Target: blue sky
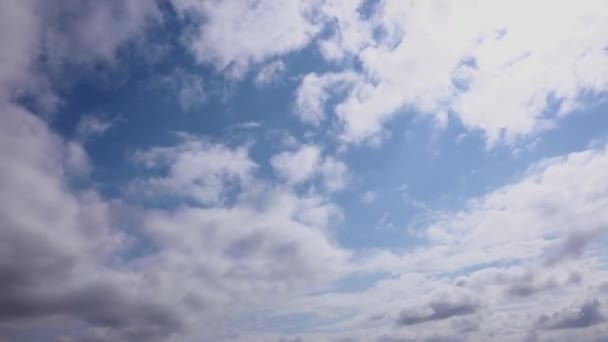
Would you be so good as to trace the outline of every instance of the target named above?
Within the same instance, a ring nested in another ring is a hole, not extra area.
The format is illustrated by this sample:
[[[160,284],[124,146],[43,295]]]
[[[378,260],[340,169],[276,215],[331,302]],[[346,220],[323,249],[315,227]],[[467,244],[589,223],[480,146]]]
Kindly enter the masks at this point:
[[[608,9],[604,1],[352,1],[330,0],[299,1],[115,0],[105,2],[61,0],[52,5],[40,0],[0,3],[0,181],[3,205],[0,211],[0,341],[311,341],[599,341],[608,338],[608,257],[604,250],[608,219],[608,102]]]

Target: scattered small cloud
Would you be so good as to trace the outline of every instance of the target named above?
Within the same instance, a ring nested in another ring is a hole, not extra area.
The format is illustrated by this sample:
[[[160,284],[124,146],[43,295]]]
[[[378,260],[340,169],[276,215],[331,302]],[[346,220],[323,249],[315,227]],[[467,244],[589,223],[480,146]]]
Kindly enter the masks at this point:
[[[285,73],[286,69],[285,63],[281,60],[276,60],[265,65],[259,70],[254,79],[254,83],[259,87],[269,86],[278,81],[281,75]]]
[[[361,203],[366,204],[370,204],[374,202],[375,201],[377,197],[377,193],[375,191],[369,190],[360,195],[360,199]]]
[[[81,117],[77,125],[76,130],[76,135],[80,141],[88,141],[93,140],[101,136],[105,133],[119,124],[126,121],[120,114],[111,120],[105,119],[106,115],[98,114],[88,114]]]
[[[322,156],[321,150],[317,145],[301,145],[296,151],[284,151],[279,153],[272,157],[270,161],[272,166],[276,173],[290,185],[300,185],[318,177],[324,189],[330,192],[341,190],[346,185],[349,180],[349,174],[346,165],[330,156]]]

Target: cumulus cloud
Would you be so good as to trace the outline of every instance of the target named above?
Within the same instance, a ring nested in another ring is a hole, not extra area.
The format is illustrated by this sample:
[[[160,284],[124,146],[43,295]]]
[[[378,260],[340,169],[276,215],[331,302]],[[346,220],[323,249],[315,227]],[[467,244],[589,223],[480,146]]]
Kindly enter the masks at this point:
[[[158,340],[182,330],[182,319],[167,303],[157,297],[149,297],[132,286],[138,277],[115,265],[129,244],[128,236],[117,228],[113,213],[121,201],[107,201],[91,189],[71,189],[71,176],[85,176],[90,167],[88,156],[79,142],[65,141],[50,130],[48,123],[14,101],[32,95],[32,108],[46,113],[55,110],[58,99],[51,86],[66,65],[77,65],[86,69],[93,63],[115,63],[118,49],[124,44],[140,36],[149,22],[159,19],[156,2],[138,4],[121,1],[98,2],[92,1],[59,1],[52,4],[43,1],[27,0],[0,4],[0,60],[0,95],[1,129],[0,168],[3,206],[0,210],[0,260],[0,332],[7,339],[18,338],[28,331],[62,330],[58,334],[69,336],[78,331],[77,338],[94,338],[95,331],[104,331],[115,340],[136,339]],[[108,123],[85,117],[79,126],[77,135],[101,134],[109,128]],[[58,326],[50,327],[44,323],[52,317]],[[66,75],[62,74],[61,82],[66,82]],[[58,337],[56,332],[46,336]]]
[[[555,329],[570,329],[590,327],[606,320],[600,309],[601,305],[599,301],[595,300],[583,304],[579,307],[571,307],[565,308],[560,311],[550,315],[544,315],[539,318],[537,322],[537,326],[542,329],[546,329],[550,330]]]
[[[68,188],[65,169],[68,144],[51,132],[45,122],[11,103],[3,106],[1,181],[4,199],[10,199],[0,212],[2,247],[0,293],[0,329],[7,335],[13,331],[10,321],[32,329],[39,318],[59,317],[66,320],[66,336],[88,336],[111,340],[145,339],[162,340],[192,329],[192,314],[209,320],[227,304],[234,305],[234,314],[247,309],[244,303],[261,303],[263,298],[321,286],[343,274],[349,253],[332,242],[325,233],[337,215],[336,207],[322,198],[312,196],[302,197],[259,180],[251,180],[232,205],[222,205],[214,199],[220,198],[224,181],[234,178],[240,181],[250,178],[255,165],[248,157],[245,149],[234,149],[190,137],[172,147],[157,147],[140,153],[137,158],[153,167],[165,167],[170,160],[167,184],[186,184],[189,191],[179,193],[207,204],[204,208],[194,204],[174,209],[132,209],[118,201],[105,200],[93,191],[75,192]],[[150,246],[140,257],[122,258],[143,242]],[[214,339],[223,334],[219,328],[206,332],[196,331],[197,335]],[[139,227],[132,235],[121,229],[122,224]],[[69,328],[69,321],[81,322],[85,329]],[[105,333],[97,336],[94,332],[101,328]],[[196,173],[189,172],[194,162]]]
[[[149,175],[133,182],[143,187],[133,189],[136,198],[144,188],[188,200],[192,206],[152,210],[105,198],[91,189],[71,189],[70,182],[74,171],[88,168],[88,157],[80,143],[64,140],[51,131],[47,123],[27,110],[12,102],[15,86],[25,86],[40,76],[34,73],[39,50],[48,55],[48,63],[86,63],[103,60],[111,63],[121,45],[141,33],[147,20],[154,17],[156,2],[129,4],[119,1],[97,4],[65,1],[51,7],[35,1],[26,1],[2,6],[2,35],[24,29],[14,48],[2,49],[3,64],[0,83],[1,136],[0,167],[3,204],[0,214],[1,259],[0,264],[0,332],[9,338],[33,331],[55,337],[80,340],[166,340],[192,330],[193,316],[210,322],[227,315],[235,317],[251,308],[243,303],[263,303],[265,296],[314,288],[338,277],[349,253],[334,244],[326,234],[327,228],[340,217],[338,208],[321,197],[302,197],[259,180],[253,180],[256,163],[249,159],[246,147],[231,147],[184,135],[176,145],[145,149],[136,154],[136,161],[150,170]],[[84,116],[77,129],[83,138],[106,132],[110,127],[107,122]],[[220,323],[217,328],[193,333],[215,339],[225,333]],[[58,17],[69,20],[61,27],[45,21]],[[236,309],[226,314],[214,304],[231,305]],[[326,172],[332,176],[337,170],[331,163]],[[45,24],[48,30],[44,40],[40,30]],[[46,325],[51,318],[62,328]],[[57,51],[41,42],[57,44]],[[70,15],[78,9],[79,16]],[[250,185],[245,191],[239,186]]]
[[[351,177],[347,165],[314,144],[299,145],[291,135],[287,148],[269,159],[275,176],[264,174],[247,147],[181,133],[176,144],[143,148],[133,156],[140,175],[132,179],[129,195],[121,199],[107,198],[85,185],[73,186],[73,177],[86,177],[93,167],[82,143],[109,130],[113,123],[96,116],[83,116],[76,130],[79,141],[66,141],[53,132],[48,123],[14,101],[35,94],[33,108],[55,109],[60,100],[53,88],[65,67],[118,63],[121,48],[145,35],[148,24],[162,21],[158,2],[134,3],[118,0],[104,2],[64,0],[51,4],[38,0],[0,3],[0,185],[3,203],[0,213],[0,333],[10,339],[27,331],[64,339],[109,341],[185,339],[266,341],[280,339],[281,333],[259,332],[265,324],[295,311],[308,313],[326,324],[314,331],[290,334],[293,340],[432,341],[483,340],[523,340],[526,331],[539,338],[562,334],[571,340],[597,340],[605,336],[606,317],[601,304],[606,293],[606,262],[596,240],[606,228],[608,147],[601,145],[534,164],[519,180],[471,200],[460,210],[431,212],[430,224],[411,231],[424,244],[406,251],[379,249],[353,251],[340,246],[332,228],[342,221],[342,210],[328,194],[345,188]],[[571,4],[512,2],[392,2],[316,1],[312,2],[171,0],[180,18],[195,26],[181,38],[197,60],[237,78],[259,66],[254,82],[260,86],[271,84],[286,68],[283,56],[312,44],[331,65],[330,72],[304,74],[292,106],[298,118],[314,127],[338,124],[342,142],[361,142],[381,134],[385,122],[404,109],[459,120],[468,128],[485,133],[488,143],[512,142],[553,126],[560,118],[586,103],[578,96],[606,90],[606,4],[592,0]],[[206,104],[208,92],[202,79],[182,73],[175,80],[177,99],[186,112]],[[353,277],[361,277],[364,289],[342,292],[342,285]],[[592,298],[579,306],[563,307],[564,302],[580,303],[582,295]],[[366,192],[360,200],[371,203],[376,193]],[[556,116],[545,112],[557,102],[560,106]],[[257,122],[244,122],[238,128],[259,128]]]
[[[128,284],[132,277],[127,273],[108,267],[106,263],[125,249],[128,240],[124,234],[114,229],[113,204],[104,201],[94,192],[73,193],[67,189],[66,168],[69,164],[65,157],[73,143],[67,143],[48,130],[47,124],[27,111],[12,104],[2,103],[2,147],[0,157],[3,161],[0,171],[5,204],[0,211],[0,237],[2,241],[0,269],[0,322],[0,331],[11,332],[3,325],[11,322],[21,324],[52,316],[84,322],[89,326],[109,329],[119,339],[140,337],[154,339],[181,330],[181,319],[162,301],[141,298]]]
[[[134,159],[149,169],[165,175],[136,180],[132,185],[133,191],[152,197],[165,196],[190,199],[204,205],[220,203],[227,199],[226,196],[231,187],[246,186],[258,165],[248,158],[246,147],[231,149],[223,145],[209,142],[186,135],[182,135],[183,142],[179,145],[166,147],[157,147],[137,153]]]
[[[9,4],[2,4],[1,15],[2,66],[0,72],[0,81],[3,95],[26,96],[31,92],[37,93],[33,100],[38,109],[49,112],[55,108],[59,100],[52,90],[49,83],[58,82],[64,84],[69,80],[62,71],[65,66],[76,65],[86,69],[94,63],[116,64],[118,50],[128,42],[136,40],[142,37],[146,28],[162,19],[156,1],[141,3],[133,3],[129,1],[115,0],[105,2],[64,0],[51,3],[38,0],[27,0]]]
[[[458,290],[453,291],[448,291],[441,293],[435,293],[427,304],[423,307],[416,309],[405,310],[400,313],[396,321],[398,325],[407,326],[432,321],[442,320],[457,316],[469,315],[475,313],[480,307],[479,299],[471,294]]]
[[[271,163],[276,172],[289,183],[295,185],[300,184],[310,179],[316,173],[321,153],[320,149],[314,145],[304,145],[296,151],[288,151],[282,152],[276,155],[271,159]]]
[[[452,245],[471,252],[466,253],[476,259],[487,263],[500,260],[507,255],[523,258],[540,255],[545,248],[560,241],[544,238],[551,235],[565,237],[576,232],[592,230],[596,227],[604,227],[608,221],[603,209],[605,199],[602,195],[605,183],[603,170],[608,161],[606,146],[601,148],[572,153],[568,155],[546,160],[530,168],[528,174],[518,182],[503,187],[482,197],[469,201],[467,208],[445,219],[440,219],[429,227],[427,234],[430,239],[438,243]],[[489,254],[475,251],[482,251],[491,246],[496,247],[495,253]],[[490,228],[493,233],[487,235]]]
[[[348,169],[344,163],[335,159],[331,156],[323,157],[320,148],[315,145],[302,145],[295,151],[287,151],[281,152],[271,158],[271,164],[276,173],[289,184],[294,185],[302,184],[312,179],[317,176],[321,178],[321,181],[325,189],[331,192],[339,190],[345,186],[349,179]]]
[[[306,75],[302,81],[296,93],[295,110],[297,115],[303,122],[315,125],[318,125],[326,119],[326,104],[332,95],[338,95],[348,90],[358,79],[356,73],[346,72],[344,73],[331,73],[320,75],[313,73]]]
[[[534,322],[529,317],[539,317],[548,311],[559,312],[565,301],[582,301],[581,295],[591,288],[591,298],[600,300],[605,296],[598,287],[605,276],[605,257],[599,239],[586,240],[576,254],[564,253],[568,256],[557,263],[548,264],[546,260],[553,250],[561,251],[569,236],[594,230],[593,227],[604,227],[606,222],[603,199],[606,146],[544,160],[534,165],[519,179],[468,202],[463,209],[453,212],[433,212],[434,217],[430,223],[419,229],[429,240],[429,244],[402,253],[383,250],[369,251],[358,256],[356,265],[350,265],[357,270],[383,271],[401,275],[379,281],[364,291],[350,295],[335,292],[330,295],[310,296],[294,303],[300,307],[319,307],[336,314],[345,308],[360,313],[354,318],[342,323],[343,329],[361,329],[362,340],[368,340],[388,333],[374,326],[379,323],[369,321],[370,309],[384,314],[398,312],[393,321],[406,324],[411,334],[388,335],[411,340],[421,340],[432,337],[429,333],[466,339],[523,340]],[[454,286],[463,288],[463,293],[474,293],[472,301],[455,296],[449,300],[434,300],[430,293],[446,290],[449,294]],[[599,330],[581,329],[585,332],[569,335],[572,339],[584,334],[590,342],[604,335]],[[539,339],[558,337],[549,329],[537,329],[535,333]],[[460,326],[455,321],[461,318],[480,323]],[[478,321],[477,314],[484,318]]]
[[[333,33],[319,42],[321,53],[329,62],[353,57],[362,66],[360,77],[348,94],[334,108],[343,130],[342,139],[347,142],[360,142],[380,134],[384,123],[396,114],[410,108],[431,116],[440,115],[449,109],[468,129],[483,131],[490,145],[501,141],[514,142],[519,139],[552,127],[558,119],[545,113],[553,103],[561,103],[558,116],[563,116],[585,104],[579,96],[581,92],[600,93],[608,86],[603,68],[608,57],[605,48],[608,44],[604,34],[607,28],[603,1],[590,0],[575,4],[556,4],[549,1],[535,3],[532,7],[526,1],[454,2],[416,2],[406,3],[380,2],[362,16],[360,3],[327,1],[321,9]],[[318,100],[305,119],[315,124],[320,112]],[[309,76],[319,81],[336,73]],[[310,81],[304,78],[301,89],[311,88]],[[545,18],[543,27],[538,25],[538,18]]]
[[[235,76],[240,76],[247,71],[251,64],[263,62],[273,57],[282,55],[302,48],[308,44],[321,28],[315,21],[315,15],[316,1],[301,1],[285,2],[276,0],[264,1],[209,1],[173,0],[172,3],[181,14],[191,16],[198,19],[198,27],[196,32],[186,37],[187,46],[199,62],[212,64],[219,71],[228,69]]]

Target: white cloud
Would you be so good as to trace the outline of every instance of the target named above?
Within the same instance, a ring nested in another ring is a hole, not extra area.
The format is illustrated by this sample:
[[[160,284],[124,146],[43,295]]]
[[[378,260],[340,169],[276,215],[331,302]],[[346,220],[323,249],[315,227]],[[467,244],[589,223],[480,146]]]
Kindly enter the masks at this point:
[[[376,200],[377,196],[377,193],[374,191],[369,190],[360,195],[360,201],[364,204],[368,204],[372,203]]]
[[[86,141],[97,137],[102,135],[123,119],[119,116],[113,120],[108,120],[104,118],[97,114],[89,114],[81,116],[76,128],[76,134],[80,140]]]
[[[285,71],[286,67],[285,68],[285,63],[281,60],[276,60],[265,65],[260,69],[255,77],[254,81],[257,86],[260,87],[266,86],[270,84],[275,83]]]
[[[320,166],[320,173],[323,180],[323,184],[328,191],[337,191],[343,189],[347,184],[349,180],[349,174],[347,166],[342,162],[337,160],[332,157],[326,157]]]
[[[602,195],[606,189],[607,179],[602,170],[608,166],[608,152],[605,146],[596,150],[588,150],[546,160],[531,168],[527,177],[515,184],[504,187],[483,197],[469,202],[467,209],[433,226],[429,231],[429,236],[435,241],[460,241],[474,244],[503,244],[515,241],[530,241],[552,235],[560,235],[583,231],[592,231],[608,226],[608,217],[601,208],[608,204]],[[506,226],[510,227],[488,236],[484,232]]]
[[[344,73],[333,73],[325,74],[320,76],[314,73],[306,75],[298,89],[296,94],[295,109],[296,113],[302,121],[314,125],[318,125],[327,118],[325,111],[326,103],[332,95],[339,94],[346,91],[352,84],[358,80],[357,74],[349,72]]]
[[[348,169],[344,163],[331,157],[323,157],[320,148],[315,145],[302,145],[295,151],[285,151],[277,154],[271,158],[271,164],[276,173],[290,185],[299,185],[311,180],[316,177],[320,177],[322,183],[325,189],[331,192],[342,189],[348,181],[349,177]]]
[[[468,129],[482,131],[490,145],[500,142],[515,143],[519,140],[554,126],[560,119],[546,114],[551,96],[561,102],[560,117],[584,105],[579,95],[583,92],[599,94],[608,87],[605,69],[607,52],[605,3],[600,0],[556,4],[547,0],[539,1],[531,5],[524,0],[510,1],[497,0],[485,2],[466,0],[448,3],[437,1],[404,3],[381,1],[363,15],[361,11],[362,2],[343,1],[295,2],[287,4],[272,0],[254,2],[173,0],[180,14],[198,18],[198,31],[185,40],[199,62],[211,64],[240,78],[252,66],[309,46],[323,28],[329,32],[317,41],[321,53],[330,62],[356,60],[361,66],[360,72],[346,68],[341,72],[306,76],[298,93],[295,110],[304,122],[318,125],[325,116],[325,104],[337,86],[346,95],[332,110],[338,118],[344,142],[354,143],[382,136],[383,124],[402,110],[413,108],[421,113],[433,116],[444,126],[447,112],[452,112]],[[537,24],[543,17],[543,25]]]
[[[83,68],[83,72],[94,63],[117,65],[117,50],[127,42],[140,41],[146,28],[151,24],[160,20],[160,12],[155,1],[139,3],[121,0],[102,2],[88,0],[84,1],[62,0],[51,3],[40,0],[26,0],[13,3],[0,5],[0,61],[0,90],[3,97],[31,95],[37,110],[48,112],[54,111],[59,101],[50,84],[58,79],[65,84],[71,80],[62,73],[64,65],[77,65]]]
[[[320,149],[314,145],[304,145],[296,151],[284,151],[272,157],[271,164],[280,177],[284,179],[289,183],[293,185],[298,185],[311,179],[316,173],[321,155]]]
[[[257,165],[248,158],[247,148],[243,147],[232,149],[220,144],[216,144],[189,136],[183,136],[181,145],[166,147],[156,147],[136,154],[135,160],[142,163],[152,170],[160,171],[161,175],[135,181],[132,185],[132,191],[154,197],[173,197],[193,200],[202,205],[219,204],[226,200],[230,189],[247,186],[252,177]]]
[[[314,22],[314,12],[316,5],[316,1],[294,1],[286,2],[278,0],[254,1],[209,1],[173,0],[174,6],[183,14],[200,18],[200,26],[197,32],[186,39],[189,48],[199,62],[212,64],[220,71],[230,67],[232,75],[240,76],[253,64],[303,48],[320,31],[320,26]]]
[[[3,243],[0,273],[6,275],[1,281],[0,303],[2,320],[0,333],[11,340],[25,331],[45,331],[45,325],[39,317],[55,317],[57,323],[68,335],[75,321],[82,325],[81,334],[89,334],[88,326],[107,330],[115,339],[150,338],[167,335],[180,330],[170,310],[158,296],[141,301],[143,292],[137,291],[131,285],[138,279],[133,274],[116,266],[116,262],[129,244],[128,236],[117,228],[112,214],[121,201],[109,202],[102,200],[98,194],[91,190],[73,191],[69,185],[72,168],[79,167],[86,155],[80,145],[63,140],[49,130],[46,122],[17,106],[1,101],[0,108],[3,114],[0,126],[1,133],[0,168],[3,206],[0,210],[0,239]]]
[[[232,148],[187,136],[177,146],[152,148],[138,154],[139,160],[152,168],[168,168],[166,177],[143,178],[150,188],[159,183],[166,185],[163,189],[194,200],[175,209],[148,209],[132,207],[119,200],[105,200],[93,191],[84,189],[79,192],[68,187],[72,161],[87,157],[78,143],[64,141],[50,131],[45,122],[17,106],[2,102],[0,183],[3,189],[3,205],[0,211],[2,241],[8,241],[0,266],[2,273],[12,275],[1,281],[0,305],[3,317],[21,320],[17,327],[0,324],[0,332],[8,338],[25,330],[54,336],[58,333],[33,318],[53,316],[63,329],[61,334],[78,339],[90,338],[163,340],[171,336],[183,337],[184,329],[194,336],[214,340],[227,338],[226,327],[232,326],[251,310],[275,301],[279,297],[322,288],[343,274],[350,252],[336,245],[326,231],[341,220],[341,211],[336,205],[319,196],[302,196],[254,177],[255,163],[250,160],[244,147]],[[220,200],[229,182],[239,182],[247,187],[233,189],[237,194],[231,204],[222,204]],[[199,331],[200,321],[214,322],[213,327]]]
[[[531,4],[526,1],[463,1],[452,2],[379,2],[375,12],[365,19],[359,15],[357,6],[329,0],[324,8],[328,23],[335,19],[334,34],[319,43],[325,58],[333,60],[348,56],[361,62],[363,78],[335,108],[343,130],[342,139],[346,142],[360,142],[379,134],[385,122],[402,109],[413,108],[424,114],[434,115],[452,110],[468,129],[483,131],[490,145],[501,141],[512,142],[551,127],[559,119],[545,115],[550,95],[561,102],[560,117],[585,104],[578,98],[582,91],[599,94],[608,87],[606,67],[608,56],[606,5],[603,1],[591,0],[576,3],[541,1]],[[305,122],[317,123],[324,110],[317,105],[310,116],[303,116]],[[307,87],[305,78],[301,88]]]
[[[46,77],[33,71],[41,54],[48,55],[50,66],[66,63],[112,62],[119,47],[142,33],[147,20],[156,19],[156,2],[140,4],[64,1],[50,5],[37,0],[0,4],[0,46],[0,58],[0,185],[3,203],[0,207],[0,273],[10,276],[0,278],[0,333],[10,338],[29,330],[47,337],[65,333],[67,339],[126,340],[279,340],[279,334],[262,330],[280,317],[319,316],[322,323],[302,335],[302,340],[335,340],[344,337],[383,341],[402,340],[437,341],[457,333],[462,340],[520,341],[525,338],[598,341],[607,337],[604,306],[608,265],[602,235],[607,228],[608,145],[536,163],[520,180],[472,200],[461,210],[439,213],[419,234],[428,244],[407,251],[371,250],[352,251],[338,245],[331,229],[343,218],[341,208],[316,191],[301,192],[261,178],[246,146],[233,147],[186,135],[174,146],[148,148],[136,156],[150,171],[133,183],[136,196],[147,190],[177,203],[153,209],[104,198],[92,189],[71,187],[72,176],[86,176],[91,166],[81,144],[58,137],[42,119],[10,101],[18,91],[47,88]],[[410,105],[434,114],[436,108],[454,108],[467,127],[485,130],[490,142],[527,135],[546,126],[536,113],[546,108],[542,100],[549,92],[565,99],[565,108],[576,108],[579,90],[599,91],[605,88],[604,57],[597,41],[605,42],[604,2],[587,1],[570,11],[566,4],[546,2],[555,12],[525,2],[470,3],[463,9],[452,3],[417,3],[380,2],[380,11],[362,23],[356,3],[327,1],[322,11],[339,18],[340,30],[319,43],[324,56],[334,62],[358,53],[364,71],[305,76],[312,86],[295,102],[303,121],[318,125],[324,120],[326,101],[337,92],[347,98],[334,110],[344,129],[342,138],[352,143],[376,135],[397,109]],[[206,19],[191,48],[200,61],[237,72],[307,45],[322,25],[301,13],[309,13],[294,3],[182,2],[195,6]],[[292,138],[289,149],[270,159],[274,170],[289,186],[316,182],[329,192],[343,188],[349,179],[348,167],[313,145],[300,145]],[[373,278],[364,290],[343,291],[337,279],[360,276]],[[81,123],[83,132],[102,133],[109,128],[103,122]],[[476,67],[459,67],[462,56],[474,56]],[[468,90],[452,88],[454,77],[467,84]],[[68,17],[64,33],[53,19]],[[546,27],[531,28],[539,16],[546,20]],[[266,11],[286,6],[288,15]],[[407,331],[395,328],[395,322],[410,326]],[[234,33],[244,27],[244,36]]]
[[[332,333],[314,333],[302,336],[320,340],[350,336],[370,341],[388,333],[387,324],[408,324],[408,333],[396,331],[394,336],[424,341],[437,336],[456,335],[465,340],[481,340],[520,341],[530,334],[536,335],[540,340],[554,338],[562,334],[573,337],[585,334],[590,342],[605,333],[608,325],[597,320],[578,332],[568,328],[555,332],[536,326],[537,318],[559,312],[565,304],[586,302],[589,298],[604,299],[600,281],[607,276],[605,242],[598,234],[607,233],[608,218],[605,214],[607,181],[604,171],[608,162],[608,146],[541,161],[533,166],[520,180],[472,200],[461,211],[435,213],[435,222],[420,230],[429,238],[428,244],[415,246],[411,251],[392,252],[382,249],[375,251],[358,251],[349,266],[354,272],[386,272],[392,275],[375,282],[364,290],[356,292],[333,292],[299,297],[281,307],[280,312],[296,307],[303,311],[312,310],[326,319],[337,320]],[[443,301],[435,300],[433,293],[451,292],[455,289],[478,297],[456,297]],[[465,329],[455,320],[464,315],[477,327],[471,330]],[[355,312],[346,318],[342,312]],[[380,319],[370,320],[370,314]],[[556,253],[565,257],[556,258]]]

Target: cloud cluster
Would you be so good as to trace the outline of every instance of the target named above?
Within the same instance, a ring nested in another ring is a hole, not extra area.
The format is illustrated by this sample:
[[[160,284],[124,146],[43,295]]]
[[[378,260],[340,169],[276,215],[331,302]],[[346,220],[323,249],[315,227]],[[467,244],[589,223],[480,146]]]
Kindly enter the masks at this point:
[[[0,212],[2,247],[0,298],[2,308],[0,329],[10,335],[12,323],[30,324],[53,317],[62,317],[65,337],[76,333],[67,322],[74,321],[91,328],[90,335],[110,340],[141,338],[162,340],[192,327],[189,316],[221,311],[222,305],[235,305],[233,313],[247,309],[243,303],[258,303],[268,296],[314,288],[340,276],[350,254],[333,243],[326,232],[333,219],[339,216],[338,208],[319,197],[303,197],[260,180],[252,179],[251,172],[255,167],[244,149],[233,150],[223,146],[189,138],[174,147],[153,148],[139,154],[138,159],[156,165],[170,159],[171,170],[165,178],[154,177],[143,182],[168,185],[162,189],[192,199],[194,204],[173,209],[137,209],[115,200],[104,200],[92,190],[74,191],[68,185],[70,174],[67,170],[71,143],[64,141],[51,132],[43,121],[18,107],[8,104],[3,107],[1,181],[6,203]],[[232,179],[249,182],[247,190],[238,190],[231,204],[224,204],[219,200]],[[136,231],[123,230],[125,225],[138,227]],[[208,336],[220,335],[220,331],[207,331]],[[212,159],[217,167],[205,168]]]
[[[479,300],[474,296],[461,290],[459,291],[452,290],[451,292],[437,293],[433,294],[431,299],[423,308],[419,308],[413,311],[402,311],[396,321],[398,325],[412,325],[432,321],[442,320],[457,316],[469,315],[474,313],[479,309],[480,305]]]
[[[290,185],[297,185],[305,183],[317,177],[319,177],[324,189],[331,192],[339,190],[345,187],[349,179],[349,173],[345,164],[330,156],[323,157],[321,149],[315,145],[303,145],[294,151],[287,151],[281,152],[271,158],[270,162],[276,173]]]
[[[133,185],[133,191],[155,197],[185,199],[193,200],[201,205],[213,205],[225,201],[230,188],[248,185],[257,166],[253,161],[248,158],[247,151],[243,146],[233,150],[221,144],[216,144],[193,137],[182,135],[183,143],[175,146],[165,147],[157,147],[137,153],[135,157],[136,162],[142,163],[146,168],[163,176],[151,177],[135,181]]]
[[[61,97],[52,89],[70,67],[93,69],[95,64],[114,65],[126,44],[139,44],[149,24],[163,22],[159,2],[26,0],[0,3],[0,189],[0,336],[19,339],[31,331],[64,340],[155,341],[198,339],[236,341],[442,341],[601,340],[608,336],[605,308],[607,269],[604,234],[608,228],[608,146],[603,145],[538,162],[515,182],[468,201],[461,210],[434,213],[431,223],[410,232],[424,244],[406,251],[347,249],[339,244],[332,229],[344,214],[329,195],[346,187],[351,175],[346,163],[327,154],[322,145],[296,145],[269,157],[270,173],[264,175],[262,162],[253,160],[248,146],[179,133],[175,144],[142,148],[131,158],[139,172],[121,198],[105,198],[93,187],[72,182],[87,177],[93,167],[83,145],[87,138],[108,131],[112,125],[96,116],[84,116],[77,127],[79,141],[65,140],[38,114],[56,109]],[[558,119],[545,112],[559,102],[558,117],[584,105],[580,94],[606,91],[607,4],[599,0],[568,3],[511,1],[406,2],[302,1],[213,1],[171,0],[180,18],[195,26],[182,39],[197,60],[238,79],[256,65],[264,65],[254,80],[259,87],[271,84],[287,67],[282,57],[312,44],[334,68],[331,72],[306,74],[294,96],[295,115],[309,125],[338,124],[343,143],[363,142],[381,133],[385,122],[404,108],[458,118],[466,127],[483,131],[489,143],[512,141],[550,127]],[[202,80],[179,74],[179,102],[189,111],[206,100]],[[295,318],[311,317],[310,331],[287,334],[266,328]],[[343,281],[361,277],[361,290],[342,289]],[[367,205],[378,198],[371,190],[360,198]]]
[[[581,305],[580,307],[563,309],[559,312],[549,315],[543,315],[538,319],[537,324],[541,329],[568,329],[589,327],[600,323],[606,320],[600,310],[600,302],[596,300]]]
[[[186,38],[188,47],[199,62],[212,64],[218,71],[227,71],[231,74],[238,77],[245,73],[252,64],[259,63],[276,56],[280,56],[305,47],[319,31],[321,27],[314,20],[317,1],[295,1],[287,3],[279,0],[261,1],[217,1],[173,0],[172,3],[181,15],[192,17],[200,23],[196,31]]]
[[[1,261],[0,266],[0,330],[3,336],[12,338],[33,330],[66,339],[119,340],[163,340],[189,331],[198,336],[216,336],[229,333],[219,323],[214,330],[192,332],[193,320],[229,315],[236,319],[239,311],[248,311],[245,303],[262,302],[265,296],[319,286],[338,276],[349,253],[331,241],[326,229],[339,215],[339,209],[321,197],[299,195],[254,178],[256,163],[249,158],[246,147],[235,148],[184,135],[176,146],[149,148],[135,155],[135,160],[151,170],[150,176],[133,181],[151,192],[193,202],[175,209],[146,209],[119,200],[105,199],[93,189],[72,188],[71,179],[85,176],[91,166],[83,147],[77,142],[64,140],[53,132],[45,121],[18,103],[18,97],[40,90],[37,86],[54,79],[62,67],[74,64],[87,68],[92,63],[114,63],[119,49],[142,33],[149,20],[157,20],[159,13],[154,1],[136,5],[118,0],[105,3],[63,1],[53,5],[35,1],[1,5],[3,45],[0,87],[1,131],[0,168],[3,204],[0,214]],[[111,126],[97,117],[85,117],[77,127],[82,139],[107,131]],[[49,86],[41,95],[57,98]],[[221,305],[234,305],[232,312],[222,312]],[[145,195],[135,186],[136,197]],[[237,187],[244,184],[251,186],[245,191]],[[329,164],[329,174],[336,168]],[[66,19],[60,26],[58,18]]]
[[[386,338],[409,341],[441,339],[518,341],[534,338],[539,341],[577,339],[598,340],[607,334],[600,303],[607,299],[600,280],[607,276],[603,234],[606,230],[604,172],[608,148],[602,147],[545,160],[534,165],[519,180],[470,201],[461,211],[435,213],[435,222],[420,229],[420,233],[430,240],[428,244],[403,253],[380,250],[359,254],[353,267],[358,272],[383,271],[394,275],[378,281],[361,292],[349,293],[335,292],[296,299],[289,307],[325,312],[325,316],[340,320],[335,334],[311,334],[313,340],[337,340],[345,335],[356,340],[370,340]],[[564,308],[567,303],[588,303],[579,310]],[[394,332],[387,332],[386,323],[397,323]],[[353,316],[342,317],[343,311],[356,312]]]
[[[377,2],[331,0],[285,3],[278,1],[223,2],[175,0],[174,4],[180,13],[200,18],[196,33],[187,37],[188,45],[199,62],[212,64],[219,70],[231,69],[233,74],[242,75],[253,65],[311,46],[316,47],[327,62],[340,66],[339,70],[324,74],[312,73],[304,77],[296,104],[297,114],[305,123],[318,124],[326,115],[326,99],[335,97],[336,87],[343,88],[337,102],[329,111],[335,114],[342,133],[340,137],[346,143],[362,142],[382,134],[384,124],[396,114],[412,109],[426,115],[457,119],[468,129],[482,131],[490,145],[505,141],[511,143],[550,128],[563,116],[588,103],[581,94],[601,94],[608,86],[607,71],[606,4],[600,0],[586,0],[575,4],[538,1],[531,5],[526,1],[475,1],[465,0],[448,3],[439,1]]]

